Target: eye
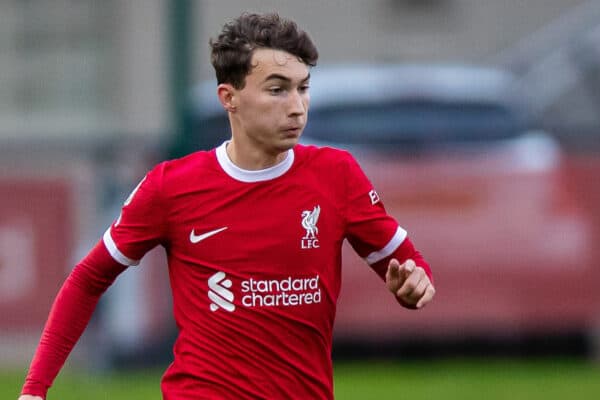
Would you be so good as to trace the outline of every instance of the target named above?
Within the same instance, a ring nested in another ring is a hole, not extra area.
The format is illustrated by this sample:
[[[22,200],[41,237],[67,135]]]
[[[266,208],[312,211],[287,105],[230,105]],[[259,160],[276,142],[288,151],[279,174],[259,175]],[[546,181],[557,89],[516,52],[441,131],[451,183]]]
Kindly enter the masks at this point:
[[[306,85],[303,85],[299,87],[299,91],[302,93],[304,93],[308,91],[310,86],[308,84],[304,84]]]
[[[270,87],[268,90],[271,95],[277,95],[282,93],[283,92],[283,88],[281,87]]]

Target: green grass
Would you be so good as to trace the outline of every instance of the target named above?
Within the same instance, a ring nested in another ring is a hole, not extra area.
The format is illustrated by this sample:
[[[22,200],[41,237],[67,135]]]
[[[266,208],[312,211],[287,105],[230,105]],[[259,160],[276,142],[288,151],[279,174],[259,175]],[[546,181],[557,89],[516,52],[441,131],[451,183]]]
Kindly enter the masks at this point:
[[[102,374],[89,374],[79,373],[72,370],[66,370],[60,374],[48,394],[48,399],[67,400],[139,400],[161,399],[160,390],[160,379],[163,371],[143,371]],[[24,377],[22,373],[5,371],[0,373],[0,399],[16,400],[20,391]]]
[[[554,360],[537,361],[483,360],[454,360],[452,361],[420,362],[414,363],[368,364],[362,363],[337,365],[335,373],[336,395],[338,399],[406,399],[417,400],[421,399],[470,400],[510,400],[563,399],[567,398],[586,399],[595,399],[600,393],[600,366],[586,363],[582,361]]]
[[[531,360],[527,361],[503,360],[477,360],[468,359],[424,362],[370,362],[336,363],[335,372],[335,384],[336,400],[370,399],[411,399],[477,400],[562,399],[568,398],[585,399],[595,399],[600,393],[600,366],[576,360]],[[69,370],[61,374],[50,392],[49,399],[73,400],[77,399],[100,400],[137,400],[160,399],[159,381],[162,371],[124,372],[90,376]],[[23,377],[22,372],[10,371],[0,371],[0,399],[16,399]]]

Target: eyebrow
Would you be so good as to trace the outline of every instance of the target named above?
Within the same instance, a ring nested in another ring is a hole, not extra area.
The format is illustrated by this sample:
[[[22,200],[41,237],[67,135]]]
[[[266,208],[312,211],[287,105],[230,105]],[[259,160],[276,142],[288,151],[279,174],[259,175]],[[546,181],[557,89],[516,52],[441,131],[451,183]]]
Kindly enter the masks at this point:
[[[266,82],[270,80],[281,80],[287,82],[291,82],[293,81],[289,78],[283,75],[275,73],[268,75],[264,80],[264,82]],[[310,73],[308,73],[306,77],[299,82],[304,82],[309,80],[310,78]]]

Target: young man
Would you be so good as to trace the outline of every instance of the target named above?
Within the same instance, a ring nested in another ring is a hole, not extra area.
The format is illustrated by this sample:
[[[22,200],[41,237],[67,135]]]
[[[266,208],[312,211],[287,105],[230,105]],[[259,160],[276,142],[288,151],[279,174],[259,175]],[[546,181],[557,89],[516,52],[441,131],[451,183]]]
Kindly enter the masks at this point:
[[[197,152],[180,159],[162,163],[149,172],[125,202],[122,212],[92,251],[74,269],[57,296],[19,399],[42,399],[87,324],[99,297],[124,269],[135,264],[149,250],[160,243],[167,251],[176,322],[180,331],[174,349],[175,356],[162,381],[163,399],[333,399],[331,347],[335,309],[341,281],[341,245],[345,238],[382,278],[400,303],[408,308],[421,308],[432,300],[435,292],[429,268],[396,221],[386,214],[379,197],[351,155],[340,150],[297,145],[306,122],[309,104],[310,67],[316,65],[317,51],[307,34],[290,21],[273,14],[245,14],[225,26],[217,39],[211,42],[212,60],[218,80],[217,95],[230,118],[232,138],[214,150]]]

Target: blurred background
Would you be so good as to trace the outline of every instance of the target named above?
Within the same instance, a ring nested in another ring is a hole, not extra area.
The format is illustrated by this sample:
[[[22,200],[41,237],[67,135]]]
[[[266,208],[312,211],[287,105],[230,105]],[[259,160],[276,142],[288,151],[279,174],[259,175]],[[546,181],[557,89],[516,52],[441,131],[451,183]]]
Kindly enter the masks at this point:
[[[118,213],[122,202],[148,169],[160,161],[218,145],[229,136],[226,117],[216,104],[214,75],[209,59],[208,39],[217,35],[223,23],[246,11],[275,11],[298,22],[312,37],[320,52],[319,64],[311,74],[311,117],[302,141],[350,149],[363,166],[387,208],[407,230],[433,268],[438,292],[435,303],[415,314],[397,306],[375,274],[345,246],[344,275],[335,331],[336,389],[339,398],[351,398],[344,385],[358,372],[381,363],[413,362],[417,376],[432,370],[448,379],[448,371],[468,371],[454,382],[482,381],[477,374],[491,367],[483,382],[511,382],[505,371],[515,371],[515,379],[529,371],[517,363],[535,360],[531,392],[539,392],[540,382],[562,382],[566,371],[582,371],[597,393],[600,351],[600,246],[600,1],[578,0],[334,0],[328,1],[0,0],[0,339],[0,368],[10,397],[18,392],[55,294],[73,266],[92,247]],[[158,398],[159,372],[169,363],[175,332],[164,251],[156,248],[138,267],[126,271],[104,296],[90,326],[68,362],[67,371],[85,371],[98,378],[122,367],[150,368],[153,398]],[[404,371],[405,385],[432,387],[427,380],[415,381]],[[462,386],[455,393],[441,383],[440,393],[469,398]],[[508,366],[489,367],[490,358],[508,360]],[[518,392],[504,390],[497,398],[519,398]],[[416,398],[435,398],[437,392],[414,392]],[[544,398],[555,398],[562,392],[554,387]],[[568,394],[581,383],[567,380]]]

